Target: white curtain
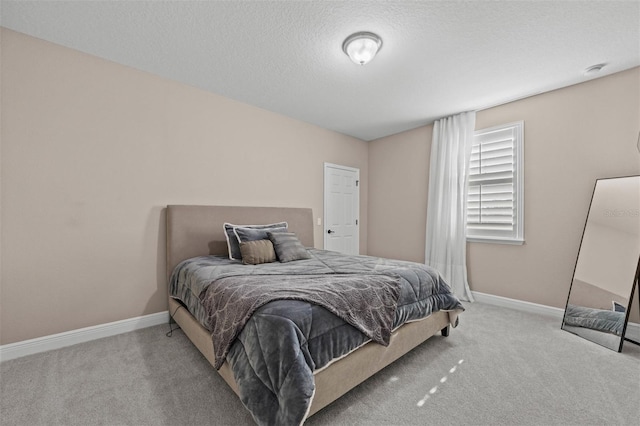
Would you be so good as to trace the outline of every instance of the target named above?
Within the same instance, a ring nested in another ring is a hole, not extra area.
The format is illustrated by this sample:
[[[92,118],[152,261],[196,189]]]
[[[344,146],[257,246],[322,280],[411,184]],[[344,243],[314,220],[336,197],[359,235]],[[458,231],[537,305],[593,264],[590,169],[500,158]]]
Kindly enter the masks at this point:
[[[468,182],[468,168],[475,126],[475,112],[466,112],[436,121],[434,125],[430,161],[426,234],[425,263],[438,270],[443,278],[452,288],[454,294],[462,300],[474,302],[467,280],[466,257],[466,190]]]

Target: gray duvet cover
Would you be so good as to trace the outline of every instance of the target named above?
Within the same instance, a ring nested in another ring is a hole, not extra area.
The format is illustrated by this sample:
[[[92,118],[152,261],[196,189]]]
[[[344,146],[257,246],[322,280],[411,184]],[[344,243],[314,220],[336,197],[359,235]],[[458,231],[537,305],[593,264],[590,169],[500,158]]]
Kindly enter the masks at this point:
[[[313,372],[371,340],[387,344],[389,331],[409,321],[423,318],[439,310],[449,311],[454,326],[463,307],[436,271],[422,264],[364,256],[350,256],[324,250],[310,249],[311,259],[291,262],[248,265],[219,256],[203,256],[187,260],[177,266],[170,280],[170,295],[186,304],[192,313],[212,334],[216,355],[221,357],[218,368],[225,355],[234,373],[242,402],[249,410],[258,424],[278,425],[301,424],[307,415],[315,389]],[[340,305],[340,295],[362,286],[367,291],[358,296],[357,292],[347,298],[384,307],[374,319],[362,306],[351,310]],[[245,308],[235,309],[226,303],[234,298],[244,301]],[[338,284],[331,282],[330,277],[338,277]],[[243,292],[241,297],[235,297],[238,291]],[[247,294],[253,295],[248,303]]]
[[[617,335],[621,335],[624,327],[626,312],[599,309],[569,304],[566,307],[564,320],[567,325],[586,328],[611,333]]]

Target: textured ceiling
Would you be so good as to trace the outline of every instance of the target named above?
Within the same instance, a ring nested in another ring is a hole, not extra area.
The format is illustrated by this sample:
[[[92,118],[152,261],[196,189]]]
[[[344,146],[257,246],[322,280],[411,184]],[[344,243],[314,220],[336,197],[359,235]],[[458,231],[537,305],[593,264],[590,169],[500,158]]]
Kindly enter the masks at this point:
[[[443,2],[425,1],[105,1],[2,1],[0,10],[2,26],[314,124],[366,140],[370,140],[427,124],[441,117],[467,110],[480,109],[577,83],[640,65],[640,1],[593,1],[517,2],[507,1]],[[359,30],[379,33],[385,44],[377,57],[366,66],[355,65],[342,53],[341,44],[348,35]],[[607,66],[596,76],[583,76],[583,69],[603,61]]]

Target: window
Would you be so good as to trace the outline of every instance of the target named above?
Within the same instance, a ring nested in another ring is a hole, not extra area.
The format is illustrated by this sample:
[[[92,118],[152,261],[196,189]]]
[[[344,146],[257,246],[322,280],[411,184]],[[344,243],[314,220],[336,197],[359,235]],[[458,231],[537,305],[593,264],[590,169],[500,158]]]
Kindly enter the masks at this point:
[[[524,228],[523,217],[524,204],[523,183],[523,153],[524,123],[522,121],[476,131],[475,134],[469,168],[469,182],[467,198],[467,240],[476,241],[520,244],[524,243],[523,232]]]

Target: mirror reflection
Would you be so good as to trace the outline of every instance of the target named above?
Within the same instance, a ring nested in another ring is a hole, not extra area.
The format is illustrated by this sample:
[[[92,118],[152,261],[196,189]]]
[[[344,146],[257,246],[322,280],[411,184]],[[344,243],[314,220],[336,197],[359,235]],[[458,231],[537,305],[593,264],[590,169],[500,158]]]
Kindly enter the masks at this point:
[[[640,253],[640,175],[631,177],[600,179],[596,182],[579,252],[566,307],[562,328],[580,336],[617,351],[621,351],[628,315],[637,322],[638,312],[632,312],[632,291],[637,284]],[[634,304],[634,311],[639,307]]]

